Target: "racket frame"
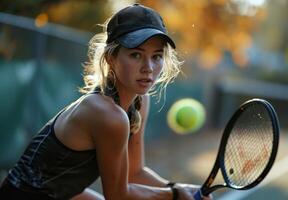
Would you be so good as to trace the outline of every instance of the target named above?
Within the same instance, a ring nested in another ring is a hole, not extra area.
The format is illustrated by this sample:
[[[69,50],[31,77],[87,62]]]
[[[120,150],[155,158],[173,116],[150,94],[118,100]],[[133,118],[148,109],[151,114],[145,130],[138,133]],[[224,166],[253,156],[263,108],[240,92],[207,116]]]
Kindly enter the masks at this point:
[[[225,128],[222,136],[217,156],[213,167],[208,177],[198,192],[198,196],[201,195],[200,197],[207,196],[214,191],[221,188],[230,188],[238,190],[246,190],[251,188],[255,186],[261,182],[266,176],[270,170],[276,158],[277,153],[279,144],[279,124],[277,115],[273,107],[270,103],[265,100],[261,99],[253,99],[248,101],[247,101],[240,106],[230,119]],[[232,129],[233,129],[234,125],[238,118],[246,108],[251,106],[251,104],[259,104],[259,103],[263,105],[266,109],[271,119],[273,131],[273,142],[271,154],[269,160],[264,169],[257,179],[250,184],[242,187],[238,187],[230,183],[227,175],[225,170],[224,159],[225,152],[226,148],[226,145]],[[211,186],[215,179],[218,173],[219,169],[220,169],[225,183]]]

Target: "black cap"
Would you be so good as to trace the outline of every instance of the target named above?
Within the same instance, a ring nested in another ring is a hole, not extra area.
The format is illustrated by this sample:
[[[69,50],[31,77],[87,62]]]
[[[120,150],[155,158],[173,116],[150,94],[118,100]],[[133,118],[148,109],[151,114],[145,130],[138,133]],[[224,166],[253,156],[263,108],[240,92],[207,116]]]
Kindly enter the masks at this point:
[[[107,30],[108,37],[106,42],[107,44],[113,41],[117,41],[123,46],[127,48],[134,48],[140,45],[147,40],[152,37],[158,35],[163,36],[168,43],[174,48],[176,47],[172,39],[168,36],[166,28],[161,17],[157,12],[152,9],[139,4],[134,4],[123,9],[118,12],[112,17],[108,23]]]

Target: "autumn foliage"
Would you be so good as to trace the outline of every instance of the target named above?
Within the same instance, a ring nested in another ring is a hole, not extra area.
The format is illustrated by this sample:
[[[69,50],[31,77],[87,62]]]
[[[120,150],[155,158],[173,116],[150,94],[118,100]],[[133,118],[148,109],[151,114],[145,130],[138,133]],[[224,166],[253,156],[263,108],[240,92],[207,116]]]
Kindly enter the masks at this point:
[[[235,0],[172,0],[141,0],[140,3],[153,8],[160,12],[163,17],[169,31],[172,36],[177,42],[177,48],[187,57],[193,55],[198,58],[199,66],[206,68],[210,68],[214,67],[221,62],[225,53],[230,53],[235,63],[240,66],[244,66],[247,62],[246,49],[250,47],[252,43],[252,35],[258,24],[265,18],[265,11],[263,7],[255,7],[246,5],[246,14],[243,10],[245,5],[239,3]]]

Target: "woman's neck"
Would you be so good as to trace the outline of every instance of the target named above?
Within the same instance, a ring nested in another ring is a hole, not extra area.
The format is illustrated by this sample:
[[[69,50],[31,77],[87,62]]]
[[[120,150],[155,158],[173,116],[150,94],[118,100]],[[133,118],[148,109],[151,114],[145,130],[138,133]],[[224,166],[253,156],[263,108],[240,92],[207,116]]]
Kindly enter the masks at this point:
[[[122,89],[118,90],[118,94],[120,99],[120,106],[127,112],[129,108],[132,104],[135,98],[136,98],[136,94],[132,94],[125,91],[121,91],[121,90]]]

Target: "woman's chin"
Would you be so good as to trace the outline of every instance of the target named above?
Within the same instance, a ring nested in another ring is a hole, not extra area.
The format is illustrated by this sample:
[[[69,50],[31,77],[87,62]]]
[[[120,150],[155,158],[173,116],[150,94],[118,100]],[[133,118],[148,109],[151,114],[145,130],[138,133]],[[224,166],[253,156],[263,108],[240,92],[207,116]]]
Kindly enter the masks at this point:
[[[141,88],[143,89],[138,89],[136,92],[137,95],[143,95],[147,94],[150,90],[150,88],[145,89]]]

